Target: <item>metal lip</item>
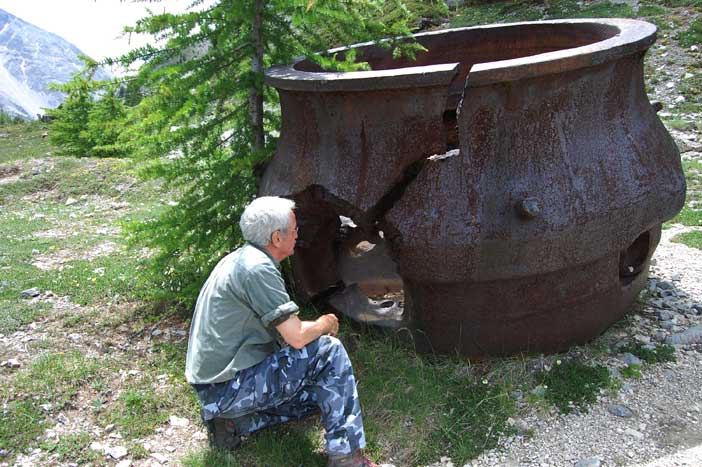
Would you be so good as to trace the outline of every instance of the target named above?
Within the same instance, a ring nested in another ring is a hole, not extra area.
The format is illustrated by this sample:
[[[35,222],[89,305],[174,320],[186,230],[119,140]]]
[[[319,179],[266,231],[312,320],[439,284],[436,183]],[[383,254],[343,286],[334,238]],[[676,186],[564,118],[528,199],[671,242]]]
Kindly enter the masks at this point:
[[[598,65],[646,50],[655,42],[657,26],[644,21],[620,18],[587,18],[577,19],[520,22],[448,29],[416,34],[415,38],[419,39],[473,30],[484,31],[542,25],[605,26],[615,27],[618,32],[606,39],[582,46],[564,49],[506,60],[476,63],[472,67],[465,83],[466,87],[474,87],[564,72]],[[265,73],[265,83],[282,90],[322,92],[379,90],[448,85],[456,75],[460,62],[353,72],[314,72],[297,70],[296,66],[305,59],[300,58],[292,64],[270,67]],[[372,47],[373,41],[330,50],[331,53],[357,48]]]

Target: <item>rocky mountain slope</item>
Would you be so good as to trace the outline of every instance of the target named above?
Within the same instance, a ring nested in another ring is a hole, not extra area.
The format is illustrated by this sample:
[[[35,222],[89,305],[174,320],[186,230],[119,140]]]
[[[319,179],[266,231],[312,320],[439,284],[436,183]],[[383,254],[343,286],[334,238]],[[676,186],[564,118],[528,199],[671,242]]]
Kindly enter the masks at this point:
[[[0,9],[0,110],[10,114],[28,118],[36,118],[36,114],[44,114],[43,108],[52,108],[59,105],[63,98],[60,92],[50,91],[47,87],[50,82],[67,82],[73,74],[82,68],[82,61],[78,58],[82,53],[78,48],[60,37],[24,21]],[[101,71],[97,77],[101,79],[109,78],[106,72]]]

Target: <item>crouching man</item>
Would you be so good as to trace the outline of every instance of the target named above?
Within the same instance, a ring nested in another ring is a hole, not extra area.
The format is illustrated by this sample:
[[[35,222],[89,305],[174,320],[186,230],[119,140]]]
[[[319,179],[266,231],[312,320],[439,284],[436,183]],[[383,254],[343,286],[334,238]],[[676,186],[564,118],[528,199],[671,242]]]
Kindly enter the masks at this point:
[[[192,320],[186,363],[186,379],[195,389],[202,406],[201,415],[208,429],[210,442],[214,446],[232,449],[240,444],[242,436],[271,425],[301,418],[320,410],[330,467],[377,467],[363,455],[365,438],[358,396],[351,363],[343,345],[337,338],[338,322],[334,314],[326,314],[313,321],[302,321],[297,317],[298,307],[287,294],[279,268],[280,261],[292,255],[297,237],[297,227],[293,201],[275,197],[262,197],[253,201],[244,211],[239,224],[247,244],[220,260],[200,291]]]

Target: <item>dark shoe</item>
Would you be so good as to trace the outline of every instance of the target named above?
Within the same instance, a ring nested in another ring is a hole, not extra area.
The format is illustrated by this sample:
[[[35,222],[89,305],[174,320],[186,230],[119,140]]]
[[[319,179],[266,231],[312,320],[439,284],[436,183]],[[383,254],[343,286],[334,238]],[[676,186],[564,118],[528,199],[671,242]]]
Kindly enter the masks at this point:
[[[239,447],[241,443],[241,436],[238,430],[234,419],[217,418],[205,422],[205,426],[207,427],[209,444],[213,447],[230,450],[233,450]]]
[[[348,455],[344,456],[329,456],[327,467],[378,467],[375,463],[366,457],[361,449],[359,449]]]

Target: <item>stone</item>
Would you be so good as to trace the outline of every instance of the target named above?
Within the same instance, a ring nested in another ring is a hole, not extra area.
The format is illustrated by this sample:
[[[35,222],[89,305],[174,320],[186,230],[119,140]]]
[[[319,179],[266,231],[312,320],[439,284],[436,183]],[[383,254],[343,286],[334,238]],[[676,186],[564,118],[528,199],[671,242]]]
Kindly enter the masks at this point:
[[[523,391],[519,390],[515,390],[510,393],[510,397],[511,397],[516,400],[520,400],[523,399]]]
[[[690,328],[685,331],[666,338],[665,343],[675,345],[682,345],[697,344],[702,343],[702,325],[698,325]]]
[[[115,424],[107,424],[109,425],[105,426],[104,431],[107,433],[111,433],[115,428]]]
[[[171,415],[169,418],[169,424],[174,427],[185,427],[189,426],[189,421],[188,419],[179,417],[175,415]]]
[[[57,421],[61,424],[66,425],[69,423],[69,419],[67,418],[65,414],[62,413],[57,416]]]
[[[19,368],[21,367],[21,363],[16,359],[9,359],[6,361],[2,362],[2,364],[0,364],[0,366],[4,366],[8,368]]]
[[[117,463],[115,467],[131,467],[132,465],[132,461],[128,459],[126,459]]]
[[[620,404],[610,404],[607,408],[608,412],[618,417],[625,418],[630,418],[634,416],[632,410],[625,406]]]
[[[78,203],[77,202],[79,201],[74,198],[70,197],[66,200],[65,205],[68,206]]]
[[[637,439],[642,440],[644,437],[643,433],[642,433],[637,430],[630,428],[628,428],[623,432],[627,435],[633,437]]]
[[[20,294],[22,298],[34,298],[40,295],[40,289],[36,287],[28,289],[27,289],[21,292],[21,294]]]
[[[163,331],[159,329],[156,329],[152,331],[151,334],[152,337],[157,337],[163,334]]]
[[[674,287],[670,282],[664,281],[660,281],[658,284],[658,288],[662,290],[670,290],[674,288]]]
[[[698,315],[702,314],[702,304],[693,304],[691,307],[691,311],[695,312],[693,313],[697,315]]]
[[[124,457],[128,454],[128,451],[126,447],[122,446],[112,446],[114,447],[109,447],[105,449],[105,453],[109,456],[116,460],[118,460]]]
[[[677,96],[674,100],[675,103],[681,103],[686,101],[686,100],[685,96],[679,95],[681,96]]]
[[[592,457],[590,458],[582,459],[578,461],[575,465],[575,467],[601,467],[602,463],[602,462],[601,458],[597,457]]]
[[[639,358],[634,355],[630,353],[626,353],[621,356],[621,360],[628,366],[636,365],[641,366],[642,362]]]
[[[663,310],[659,310],[656,314],[658,319],[661,321],[668,321],[673,319],[673,313],[669,311]]]
[[[161,464],[168,462],[168,458],[162,454],[158,453],[152,453],[151,452],[150,457],[154,459]]]
[[[104,451],[105,448],[103,444],[99,442],[95,441],[90,444],[89,448],[94,451]]]
[[[7,456],[8,452],[6,449],[0,449],[0,458],[5,457]]]

